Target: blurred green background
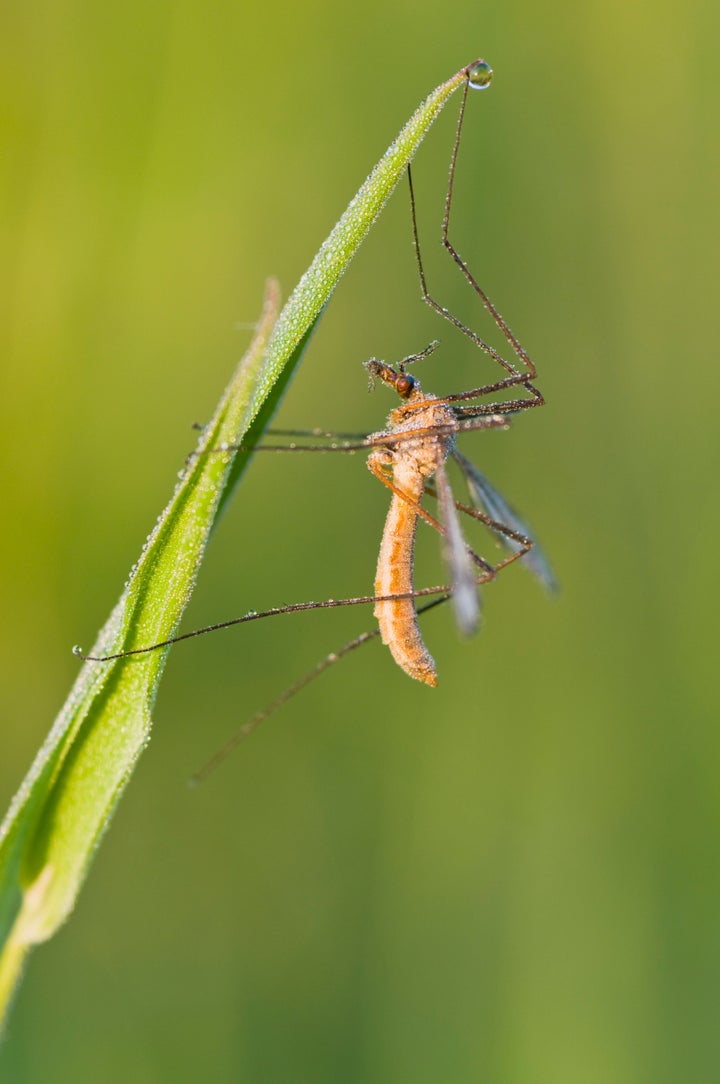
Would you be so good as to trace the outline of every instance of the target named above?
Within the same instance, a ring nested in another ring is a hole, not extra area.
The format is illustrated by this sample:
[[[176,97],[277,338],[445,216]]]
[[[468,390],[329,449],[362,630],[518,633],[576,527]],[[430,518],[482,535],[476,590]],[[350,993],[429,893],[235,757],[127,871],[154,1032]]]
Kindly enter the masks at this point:
[[[476,641],[459,642],[448,613],[430,615],[424,628],[442,680],[437,691],[410,682],[377,643],[358,652],[287,706],[199,791],[188,791],[184,780],[246,718],[328,652],[373,623],[369,611],[292,615],[179,646],[171,655],[156,712],[155,736],[121,805],[70,923],[31,959],[0,1056],[2,1080],[353,1082],[714,1082],[720,1057],[720,813],[717,690],[718,367],[715,350],[718,219],[718,6],[700,2],[458,5],[392,0],[364,7],[63,1],[2,5],[1,316],[3,487],[0,801],[6,807],[78,670],[69,646],[93,641],[195,441],[189,424],[208,417],[259,312],[265,276],[276,273],[288,293],[365,175],[426,92],[479,54],[495,67],[493,89],[471,97],[458,180],[454,239],[537,363],[548,407],[518,418],[511,433],[470,434],[462,446],[534,525],[557,569],[563,593],[551,600],[516,567],[486,591],[486,622]],[[215,537],[184,627],[278,604],[369,591],[387,499],[358,457],[258,457]],[[494,369],[420,303],[402,185],[339,288],[277,418],[277,424],[375,430],[393,403],[384,388],[369,396],[360,362],[372,354],[394,360],[441,336],[444,348],[423,366],[425,389],[448,393],[494,379]],[[482,311],[436,244],[457,102],[450,104],[415,161],[422,234],[433,292],[478,330],[488,329]],[[437,539],[421,531],[418,581],[441,579]]]

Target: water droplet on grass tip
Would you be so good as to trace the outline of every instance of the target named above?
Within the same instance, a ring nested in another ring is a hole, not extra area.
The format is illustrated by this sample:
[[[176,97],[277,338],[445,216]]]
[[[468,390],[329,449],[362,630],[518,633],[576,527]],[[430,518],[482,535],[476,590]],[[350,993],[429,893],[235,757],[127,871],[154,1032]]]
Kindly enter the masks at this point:
[[[467,69],[468,86],[472,89],[476,89],[480,90],[485,89],[490,85],[493,74],[491,67],[485,60],[478,60]]]

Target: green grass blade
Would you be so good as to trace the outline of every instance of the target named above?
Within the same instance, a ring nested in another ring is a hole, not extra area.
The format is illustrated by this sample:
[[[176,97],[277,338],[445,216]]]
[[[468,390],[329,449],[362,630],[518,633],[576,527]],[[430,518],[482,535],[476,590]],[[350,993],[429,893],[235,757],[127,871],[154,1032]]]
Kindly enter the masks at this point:
[[[168,648],[108,663],[85,663],[66,703],[12,803],[0,831],[0,1021],[4,1017],[30,947],[49,938],[71,912],[96,847],[150,733],[151,713]],[[461,70],[426,98],[368,177],[321,248],[279,316],[278,287],[270,283],[265,308],[254,339],[200,441],[201,449],[243,441],[251,447],[262,432],[345,268],[373,224],[431,124],[453,91],[465,82],[468,69]],[[249,452],[193,456],[153,531],[119,601],[95,643],[91,654],[106,655],[166,640],[174,634],[191,593],[212,527],[249,459]]]

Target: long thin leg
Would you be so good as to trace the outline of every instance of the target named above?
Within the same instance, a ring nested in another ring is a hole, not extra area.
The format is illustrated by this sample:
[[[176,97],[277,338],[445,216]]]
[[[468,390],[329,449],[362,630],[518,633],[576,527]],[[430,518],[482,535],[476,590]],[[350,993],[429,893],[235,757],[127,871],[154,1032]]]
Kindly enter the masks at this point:
[[[557,589],[557,582],[551,566],[540,547],[534,539],[533,533],[527,524],[504,498],[481,473],[458,449],[454,448],[451,454],[461,469],[470,493],[473,507],[480,507],[495,520],[507,525],[518,534],[518,538],[513,540],[516,544],[522,538],[533,541],[532,550],[523,566],[534,574],[547,589],[553,591]],[[511,539],[513,535],[503,531],[507,539]],[[516,547],[510,545],[511,550]]]
[[[524,410],[544,405],[545,401],[541,392],[525,378],[523,374],[493,384],[432,400],[439,405],[456,403],[474,399],[511,387],[520,385],[532,393],[533,398],[527,399],[502,400],[485,404],[481,404],[471,408],[457,408],[456,412],[458,416],[473,416],[514,413]],[[408,404],[405,409],[409,412],[421,409],[423,404]]]
[[[488,428],[501,427],[507,423],[492,418],[517,413],[523,410],[542,405],[544,401],[541,396],[536,399],[525,399],[504,401],[463,408],[454,408],[459,423],[445,426],[421,427],[396,434],[376,434],[355,442],[343,439],[347,434],[323,432],[323,436],[333,441],[336,437],[341,443],[319,444],[278,444],[266,443],[251,445],[226,443],[203,451],[190,453],[188,460],[200,454],[220,454],[232,451],[289,453],[351,453],[368,450],[377,447],[393,447],[414,439],[432,435],[452,435],[459,432]],[[433,398],[433,403],[439,405],[476,398],[488,390],[483,388],[442,398]],[[422,402],[416,407],[412,404],[406,404],[404,409],[407,413],[425,408],[428,402]],[[492,390],[509,386],[504,381],[497,385],[487,386]],[[464,424],[463,418],[469,423],[473,418],[478,420],[478,425]],[[307,431],[308,436],[317,435],[312,431]],[[300,430],[297,436],[306,436]]]
[[[494,519],[480,509],[469,506],[457,500],[452,500],[455,508],[472,518],[517,543],[520,548],[493,565],[479,555],[466,543],[467,552],[473,562],[485,572],[475,580],[479,585],[494,579],[500,570],[513,563],[531,551],[535,544],[533,540],[522,532]],[[414,509],[420,517],[444,537],[447,531],[440,522],[428,513],[424,507],[394,485],[391,479],[372,463],[368,463],[368,468],[384,485]],[[437,498],[438,494],[433,486],[427,483],[424,491]],[[416,597],[414,592],[395,597],[400,598]],[[377,601],[387,600],[380,597]],[[457,457],[463,461],[465,457]]]
[[[233,751],[243,741],[263,722],[278,710],[290,699],[342,658],[357,648],[379,636],[380,630],[376,628],[357,637],[338,650],[329,654],[312,669],[286,689],[265,707],[258,712],[236,732],[226,742],[189,780],[191,785],[198,785],[220,765]],[[435,600],[435,604],[442,600]]]
[[[258,712],[233,735],[189,780],[191,785],[197,785],[204,781],[230,754],[264,722],[294,696],[337,662],[354,650],[375,639],[381,634],[377,628],[360,635],[336,651],[330,653],[311,670],[285,690],[269,704]],[[447,601],[450,596],[447,593],[423,606],[417,611],[420,615]]]
[[[480,349],[494,360],[513,377],[518,378],[515,383],[525,383],[535,378],[537,371],[533,362],[493,303],[472,274],[467,264],[449,240],[449,226],[452,203],[455,173],[467,98],[467,87],[462,99],[450,165],[450,178],[446,196],[442,227],[442,244],[469,283],[527,371],[522,374],[515,365],[503,357],[498,351],[445,308],[429,293],[420,249],[415,197],[411,166],[408,170],[413,237],[423,300],[436,312],[472,341]],[[529,387],[535,394],[540,395],[539,390]]]
[[[205,626],[146,646],[101,656],[86,654],[79,648],[73,648],[73,654],[82,661],[105,662],[142,655],[198,636],[258,620],[293,613],[396,601],[407,599],[426,598],[433,595],[441,595],[442,599],[433,601],[443,601],[452,595],[452,585],[446,584],[422,588],[400,594],[360,596],[344,599],[331,599],[320,601],[312,601],[271,608],[264,611],[251,611],[239,617]],[[471,556],[484,570],[476,581],[481,585],[493,579],[502,568],[518,559],[532,547],[532,541],[502,524],[494,521],[479,509],[474,509],[459,502],[455,502],[459,510],[518,542],[522,548],[493,566],[471,551]]]
[[[450,176],[446,197],[442,231],[442,243],[460,269],[466,279],[477,294],[518,357],[526,367],[530,378],[534,378],[537,374],[536,368],[530,357],[487,295],[483,291],[464,260],[449,240],[449,226],[453,195],[456,165],[460,144],[467,98],[467,87],[461,103],[455,140],[451,157]]]
[[[370,460],[368,463],[368,467],[375,477],[385,485],[391,492],[402,500],[414,510],[416,514],[443,537],[447,534],[445,527],[418,502],[398,487],[394,483],[379,467]],[[494,578],[495,574],[494,567],[473,551],[470,546],[466,546],[468,554],[473,562],[479,567],[483,569],[484,577],[479,578],[477,582],[482,583]]]
[[[252,611],[239,617],[216,623],[143,647],[101,656],[86,654],[80,649],[74,649],[73,654],[85,661],[103,662],[141,655],[208,633],[266,618],[292,613],[376,603],[422,598],[434,595],[451,596],[453,585],[444,584],[415,590],[400,594],[360,596],[346,599],[330,599],[322,601],[311,601],[273,608],[263,611]],[[532,548],[533,542],[521,533],[495,520],[480,510],[455,501],[455,506],[465,514],[518,543],[521,548],[494,565],[488,562],[468,547],[469,556],[482,571],[476,580],[479,585],[493,580],[501,569],[521,557]],[[376,477],[394,493],[414,507],[422,518],[441,534],[445,534],[442,525],[422,507],[397,488],[388,477],[380,472],[372,470]],[[436,495],[431,486],[426,489],[432,495]]]
[[[508,539],[516,543],[519,547],[491,567],[493,576],[488,576],[486,581],[478,577],[476,582],[480,584],[494,578],[502,569],[523,557],[535,548],[536,544],[534,540],[519,530],[511,527],[493,518],[480,509],[468,505],[455,499],[453,503],[456,509]],[[437,498],[438,494],[432,485],[426,484],[425,492],[432,497]],[[468,547],[471,556],[474,552]]]
[[[534,540],[520,531],[491,517],[480,509],[468,505],[454,498],[453,503],[456,509],[471,518],[481,523],[492,530],[517,543],[522,548],[513,553],[511,561],[505,560],[496,565],[489,566],[496,573],[507,564],[525,555],[535,546]],[[432,485],[426,485],[425,493],[434,498],[438,498],[438,493]]]
[[[363,633],[336,651],[330,653],[314,667],[258,712],[233,735],[190,779],[191,785],[198,785],[214,772],[225,759],[265,721],[293,697],[333,665],[351,652],[378,637],[381,631],[377,628]],[[532,541],[511,528],[498,523],[485,514],[458,501],[454,501],[455,507],[459,510],[519,542],[523,547],[494,566],[494,573],[522,556],[533,546]],[[441,596],[419,608],[418,616],[447,601],[452,595],[446,590]],[[423,592],[415,592],[414,598]]]
[[[190,779],[191,785],[198,785],[214,772],[225,759],[264,722],[293,697],[333,665],[351,652],[378,637],[381,631],[377,628],[362,634],[346,644],[340,649],[329,654],[308,672],[257,713],[234,734]],[[458,501],[454,501],[455,508],[520,543],[521,549],[510,555],[493,567],[495,575],[502,568],[523,556],[533,545],[532,541],[517,531],[495,521],[478,509],[472,508]],[[448,600],[452,594],[447,591],[439,597],[419,608],[418,614],[422,614]],[[414,592],[413,598],[422,593]],[[384,482],[389,481],[377,475]],[[478,581],[483,582],[485,576]]]
[[[312,601],[271,608],[263,611],[250,611],[242,616],[209,625],[145,646],[102,656],[96,656],[84,653],[81,648],[73,647],[73,654],[82,661],[105,662],[142,655],[209,633],[262,619],[294,613],[337,608],[399,600],[407,598],[421,598],[436,595],[448,595],[452,593],[452,585],[444,584],[416,590],[411,592],[378,596],[374,595],[360,596],[344,599],[331,599],[320,601]]]
[[[203,454],[218,454],[236,450],[259,452],[294,453],[351,453],[370,450],[377,447],[394,448],[401,444],[431,436],[451,436],[460,432],[507,427],[508,423],[501,415],[512,411],[498,410],[489,411],[480,406],[475,408],[458,408],[457,413],[461,419],[459,423],[402,430],[398,433],[376,433],[356,442],[349,442],[342,439],[340,443],[320,444],[259,444],[254,446],[226,444],[207,450]],[[331,440],[343,438],[346,434],[323,432],[324,436]],[[433,404],[442,404],[448,400],[432,398]],[[413,404],[406,404],[404,410],[409,411]],[[308,430],[307,436],[315,435],[314,431]],[[529,400],[522,400],[530,405],[535,405]],[[304,431],[296,431],[298,435],[305,435]],[[471,424],[475,418],[478,424]],[[426,407],[427,402],[419,404]],[[508,404],[499,404],[502,408]]]

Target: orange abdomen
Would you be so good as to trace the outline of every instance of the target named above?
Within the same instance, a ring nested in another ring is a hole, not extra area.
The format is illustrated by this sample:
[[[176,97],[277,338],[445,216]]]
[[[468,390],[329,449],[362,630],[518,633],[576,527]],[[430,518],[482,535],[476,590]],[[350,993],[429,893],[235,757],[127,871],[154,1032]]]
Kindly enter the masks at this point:
[[[377,595],[410,594],[413,590],[413,559],[415,535],[418,518],[415,508],[400,496],[393,494],[383,533],[376,574],[375,589]],[[414,598],[376,602],[374,612],[379,624],[382,640],[389,648],[396,662],[409,676],[433,686],[437,685],[437,675],[434,661],[423,642],[417,620]],[[423,492],[424,480],[414,471],[405,471],[396,468],[393,480],[396,486],[413,501],[419,502]]]

